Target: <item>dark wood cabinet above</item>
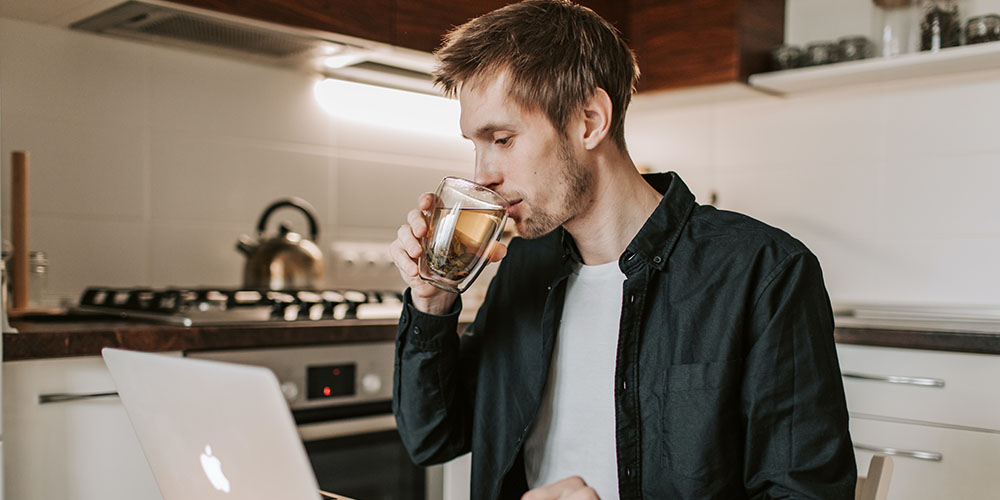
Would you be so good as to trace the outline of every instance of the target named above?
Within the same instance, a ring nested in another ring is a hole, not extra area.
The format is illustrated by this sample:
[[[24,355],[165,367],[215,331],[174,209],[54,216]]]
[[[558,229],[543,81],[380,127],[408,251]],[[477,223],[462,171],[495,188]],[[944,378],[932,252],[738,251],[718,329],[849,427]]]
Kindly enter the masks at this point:
[[[638,91],[671,89],[739,81],[746,82],[749,75],[768,70],[769,51],[783,42],[785,0],[629,0],[631,46],[638,59],[642,74]]]
[[[671,89],[730,82],[745,82],[749,75],[766,69],[769,51],[783,41],[785,0],[580,0],[618,28],[629,42],[637,56],[642,74],[639,85],[640,92]],[[460,2],[448,0],[207,0],[172,0],[177,3],[270,22],[337,33],[427,52],[434,50],[440,44],[443,33],[471,18],[512,2],[508,0],[475,0]]]

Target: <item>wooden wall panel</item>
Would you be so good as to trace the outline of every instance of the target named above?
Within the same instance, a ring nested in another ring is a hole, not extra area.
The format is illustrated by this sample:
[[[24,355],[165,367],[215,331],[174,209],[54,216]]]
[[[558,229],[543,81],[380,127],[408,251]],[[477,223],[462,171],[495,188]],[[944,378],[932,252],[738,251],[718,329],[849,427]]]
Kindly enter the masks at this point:
[[[745,80],[749,75],[770,70],[770,52],[783,43],[784,37],[785,9],[785,0],[741,0],[741,53],[740,76]]]
[[[445,33],[454,27],[460,25],[473,18],[511,3],[511,0],[480,0],[463,2],[451,0],[399,0],[397,4],[395,23],[395,45],[431,52],[439,46]]]
[[[783,41],[785,0],[579,0],[617,27],[636,53],[642,74],[638,91],[659,90],[745,80],[750,74],[767,70],[769,51]],[[513,2],[513,0],[273,0],[172,0],[181,3],[246,17],[344,34],[428,52],[438,48],[446,31],[474,17]]]
[[[515,0],[481,0],[458,2],[451,0],[398,0],[396,6],[396,32],[395,45],[431,52],[439,46],[445,33],[451,29],[475,17],[517,1]],[[592,9],[620,30],[628,38],[628,2],[621,0],[579,0],[579,3]]]
[[[735,80],[738,76],[739,50],[738,12],[736,0],[633,0],[631,16],[633,36],[636,40],[636,50],[642,75],[639,84],[639,90],[663,89],[715,83]]]

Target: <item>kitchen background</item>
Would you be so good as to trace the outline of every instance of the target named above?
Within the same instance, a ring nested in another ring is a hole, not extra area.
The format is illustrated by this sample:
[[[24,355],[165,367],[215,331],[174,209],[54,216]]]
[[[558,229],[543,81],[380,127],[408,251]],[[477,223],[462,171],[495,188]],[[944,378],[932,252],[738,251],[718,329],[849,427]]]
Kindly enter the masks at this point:
[[[75,302],[84,286],[238,286],[244,259],[233,248],[240,234],[251,233],[262,210],[275,199],[298,195],[316,206],[322,222],[320,244],[327,254],[330,286],[360,284],[370,287],[402,285],[383,251],[415,198],[447,174],[472,176],[472,146],[459,137],[455,102],[433,102],[431,113],[407,111],[395,92],[360,93],[353,85],[337,94],[363,106],[359,112],[319,104],[313,75],[201,54],[119,40],[0,17],[0,99],[3,200],[9,203],[10,151],[31,151],[31,248],[47,252],[50,262],[46,303]],[[959,76],[934,77],[779,98],[761,93],[734,100],[694,103],[656,94],[638,96],[630,111],[626,136],[635,162],[654,171],[677,170],[704,204],[716,193],[718,207],[743,212],[784,229],[803,240],[820,257],[834,302],[1000,305],[1000,195],[1000,141],[996,141],[1000,102],[1000,69],[986,68]],[[785,41],[796,43],[871,31],[871,0],[788,0]],[[1000,0],[966,2],[967,13],[1000,11]],[[4,238],[9,238],[9,211],[4,207]],[[291,213],[286,217],[302,230],[305,225]],[[418,128],[399,122],[416,116]]]

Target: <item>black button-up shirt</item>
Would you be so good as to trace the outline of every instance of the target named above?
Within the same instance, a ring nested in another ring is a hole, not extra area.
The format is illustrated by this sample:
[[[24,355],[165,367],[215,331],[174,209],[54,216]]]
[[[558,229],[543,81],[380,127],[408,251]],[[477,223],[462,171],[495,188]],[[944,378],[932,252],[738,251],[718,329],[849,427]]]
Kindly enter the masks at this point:
[[[622,499],[853,499],[856,476],[844,393],[834,344],[832,312],[817,258],[801,243],[785,233],[746,216],[699,205],[677,174],[646,175],[647,181],[665,197],[618,260],[625,279],[615,371],[615,412],[619,492]],[[399,325],[394,382],[394,410],[402,440],[417,464],[440,463],[472,450],[472,499],[520,498],[526,487],[522,447],[540,405],[563,304],[566,279],[580,261],[571,237],[560,229],[536,240],[513,239],[471,327],[460,336],[457,331],[460,300],[450,314],[438,316],[421,313],[407,300]]]

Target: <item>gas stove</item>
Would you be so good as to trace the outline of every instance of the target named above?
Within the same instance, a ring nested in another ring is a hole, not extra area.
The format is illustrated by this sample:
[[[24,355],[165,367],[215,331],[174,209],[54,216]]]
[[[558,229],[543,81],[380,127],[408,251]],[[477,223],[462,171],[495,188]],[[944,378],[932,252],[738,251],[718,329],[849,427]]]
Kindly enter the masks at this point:
[[[89,287],[83,292],[78,306],[74,309],[79,312],[111,314],[126,319],[135,319],[182,326],[243,323],[320,321],[354,319],[397,319],[402,309],[402,293],[397,291],[327,290],[267,290],[212,288],[167,288],[163,289],[133,288]]]

